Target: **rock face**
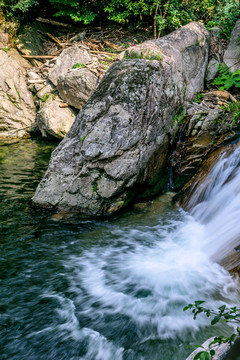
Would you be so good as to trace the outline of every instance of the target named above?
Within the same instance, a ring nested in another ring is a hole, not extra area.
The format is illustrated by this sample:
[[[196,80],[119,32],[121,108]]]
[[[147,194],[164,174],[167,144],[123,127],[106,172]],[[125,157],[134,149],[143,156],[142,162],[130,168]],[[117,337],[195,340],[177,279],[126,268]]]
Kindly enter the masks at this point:
[[[87,101],[96,89],[97,87],[98,79],[90,70],[82,68],[78,69],[74,69],[66,74],[59,77],[57,83],[57,88],[59,92],[60,96],[65,102],[74,107],[80,110]]]
[[[31,127],[35,119],[35,108],[31,92],[27,88],[25,78],[26,72],[30,65],[20,56],[16,50],[12,49],[8,51],[0,50],[0,138],[13,137],[23,137]]]
[[[83,66],[91,62],[92,59],[90,55],[84,50],[79,49],[79,48],[74,46],[69,48],[62,51],[61,55],[57,58],[56,63],[50,70],[49,73],[49,79],[56,87],[57,85],[58,77],[66,75],[69,70],[71,70],[74,65],[79,64],[83,65]]]
[[[49,94],[49,97],[37,115],[37,121],[38,127],[43,137],[54,137],[59,139],[63,139],[71,127],[75,119],[75,115],[71,109],[67,108],[62,108],[59,106],[63,102],[57,97]]]
[[[240,42],[239,38],[240,30],[240,20],[238,20],[232,32],[229,44],[223,58],[224,62],[230,69],[233,72],[238,69],[240,69]]]
[[[205,78],[206,84],[208,88],[211,88],[211,84],[214,79],[216,76],[218,71],[218,67],[220,63],[215,59],[213,57],[209,62],[207,68]]]
[[[185,100],[191,100],[195,92],[203,90],[204,75],[207,64],[208,54],[208,43],[209,33],[201,24],[191,23],[160,39],[146,42],[139,46],[134,47],[134,53],[128,52],[128,56],[134,58],[117,62],[109,69],[96,91],[78,115],[73,126],[65,138],[53,152],[49,167],[34,196],[33,201],[36,205],[60,208],[73,208],[84,214],[91,215],[100,215],[112,213],[126,205],[133,197],[139,195],[146,196],[155,194],[162,189],[166,180],[166,163],[168,159],[168,150],[175,137],[179,127],[178,121],[182,112],[182,105]]]

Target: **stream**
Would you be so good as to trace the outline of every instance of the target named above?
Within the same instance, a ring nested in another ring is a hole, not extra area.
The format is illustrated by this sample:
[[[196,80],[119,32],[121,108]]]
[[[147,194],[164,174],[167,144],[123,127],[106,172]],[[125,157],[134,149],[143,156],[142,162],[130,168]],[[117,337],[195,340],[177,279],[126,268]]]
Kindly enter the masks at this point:
[[[224,304],[228,306],[240,305],[238,281],[216,263],[219,254],[224,255],[226,251],[226,242],[233,247],[240,235],[240,166],[240,147],[227,158],[223,156],[214,168],[205,188],[200,188],[196,196],[192,198],[195,205],[190,215],[172,203],[172,193],[168,193],[144,205],[135,206],[125,213],[106,220],[84,220],[76,216],[69,217],[40,210],[34,211],[28,204],[47,167],[51,152],[56,145],[29,139],[16,144],[0,147],[0,154],[0,325],[0,359],[18,360],[184,360],[193,350],[189,345],[200,344],[211,336],[232,334],[233,329],[227,325],[218,324],[213,327],[209,326],[209,320],[201,315],[194,321],[191,311],[183,312],[184,306],[197,300],[205,300],[208,307],[215,309]],[[198,196],[201,196],[202,202],[198,205]]]

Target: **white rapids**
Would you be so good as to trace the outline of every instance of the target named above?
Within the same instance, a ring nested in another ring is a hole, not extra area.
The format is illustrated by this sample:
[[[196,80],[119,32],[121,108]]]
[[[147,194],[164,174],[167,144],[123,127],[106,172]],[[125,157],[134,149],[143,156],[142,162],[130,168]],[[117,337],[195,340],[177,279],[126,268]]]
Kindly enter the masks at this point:
[[[99,232],[97,241],[79,255],[71,256],[64,262],[72,300],[71,304],[65,300],[59,301],[59,310],[62,314],[67,336],[76,338],[85,342],[85,353],[78,359],[97,360],[153,359],[172,360],[183,360],[186,356],[181,344],[187,345],[191,333],[192,338],[202,329],[208,329],[199,337],[202,339],[212,332],[206,327],[209,322],[203,315],[194,321],[191,312],[183,312],[183,306],[196,300],[205,300],[209,307],[216,308],[225,303],[229,306],[239,303],[239,295],[237,289],[237,280],[213,260],[219,253],[224,254],[229,245],[232,246],[240,236],[240,168],[238,167],[240,159],[240,147],[228,157],[223,156],[213,168],[204,186],[204,195],[199,188],[194,200],[201,193],[202,202],[193,207],[192,215],[180,209],[170,210],[165,217],[155,214],[145,214],[145,223],[141,223],[141,217],[133,221],[129,220]],[[69,319],[66,315],[66,309],[69,309]]]

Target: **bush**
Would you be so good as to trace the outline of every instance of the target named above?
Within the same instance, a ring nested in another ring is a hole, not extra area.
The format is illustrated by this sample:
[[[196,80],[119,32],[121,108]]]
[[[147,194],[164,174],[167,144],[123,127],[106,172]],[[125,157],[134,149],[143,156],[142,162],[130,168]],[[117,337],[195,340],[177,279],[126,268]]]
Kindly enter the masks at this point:
[[[121,24],[132,24],[136,25],[140,23],[146,25],[155,25],[155,34],[168,33],[192,21],[203,21],[207,27],[219,26],[224,37],[229,38],[233,27],[240,14],[239,5],[235,0],[40,0],[4,0],[0,0],[0,5],[4,8],[5,12],[8,17],[15,16],[23,17],[27,11],[31,10],[37,5],[46,6],[48,10],[54,7],[56,17],[68,18],[75,22],[81,22],[88,24],[95,20],[101,21],[102,19]]]
[[[30,9],[35,6],[39,4],[38,0],[2,0],[1,2],[0,0],[0,5],[3,10],[5,14],[8,18],[20,16],[20,17],[24,17],[25,13]]]
[[[228,38],[230,35],[233,27],[240,14],[239,7],[235,0],[102,0],[98,1],[94,0],[89,1],[85,0],[50,0],[57,12],[54,16],[60,16],[69,17],[75,21],[83,21],[83,23],[88,24],[98,17],[102,17],[104,13],[108,20],[122,24],[137,23],[142,22],[152,24],[154,18],[159,32],[170,32],[192,21],[203,21],[208,27],[217,26],[221,27],[222,31],[222,35]]]

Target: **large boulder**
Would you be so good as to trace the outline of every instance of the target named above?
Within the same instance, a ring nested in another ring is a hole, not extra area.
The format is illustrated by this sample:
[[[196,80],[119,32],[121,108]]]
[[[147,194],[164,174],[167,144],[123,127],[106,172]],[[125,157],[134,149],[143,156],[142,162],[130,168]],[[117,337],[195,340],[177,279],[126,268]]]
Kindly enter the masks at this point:
[[[26,83],[25,78],[27,70],[30,67],[27,61],[22,58],[16,50],[12,49],[0,50],[0,138],[13,137],[21,137],[25,135],[27,131],[31,129],[31,127],[34,122],[36,114],[32,94],[28,89]]]
[[[40,131],[43,137],[53,137],[59,139],[63,139],[71,127],[73,123],[75,118],[75,114],[70,108],[66,107],[61,107],[62,103],[61,99],[54,95],[46,93],[48,96],[44,102],[40,110],[37,115],[37,124]]]
[[[74,107],[80,110],[87,101],[96,89],[97,88],[98,80],[97,76],[87,69],[79,67],[81,68],[73,69],[66,74],[61,76],[58,78],[57,87],[60,96],[65,102]]]
[[[136,195],[149,196],[162,190],[167,177],[166,164],[168,160],[170,144],[175,140],[183,110],[182,106],[186,99],[191,100],[195,92],[203,90],[204,75],[208,58],[208,44],[209,34],[202,24],[196,23],[191,23],[160,39],[145,42],[140,46],[134,47],[134,54],[128,51],[128,57],[136,57],[117,62],[107,72],[94,94],[80,112],[68,134],[55,150],[52,155],[49,167],[32,200],[36,205],[60,208],[73,208],[84,214],[91,215],[100,215],[112,213],[123,207]]]
[[[229,44],[223,58],[224,62],[230,69],[233,72],[238,69],[240,69],[240,41],[239,37],[240,31],[240,20],[238,20],[232,32]]]
[[[49,74],[49,80],[56,86],[57,86],[58,78],[67,74],[69,70],[71,70],[74,65],[78,64],[84,66],[88,64],[92,61],[92,57],[89,55],[87,51],[81,49],[76,46],[73,46],[62,51],[60,55],[56,60],[56,64],[50,69]]]

